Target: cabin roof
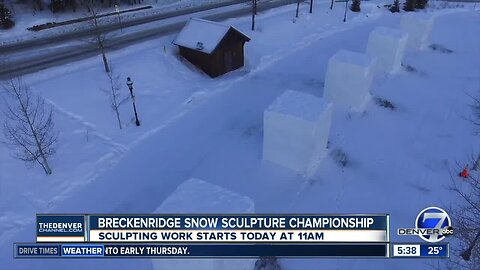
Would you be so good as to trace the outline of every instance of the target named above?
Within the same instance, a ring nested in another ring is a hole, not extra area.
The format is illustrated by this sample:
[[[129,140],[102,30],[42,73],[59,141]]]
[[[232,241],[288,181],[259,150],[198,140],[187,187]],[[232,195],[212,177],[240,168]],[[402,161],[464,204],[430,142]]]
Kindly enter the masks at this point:
[[[175,45],[199,51],[210,54],[215,50],[230,30],[238,32],[247,41],[251,40],[247,36],[235,28],[231,26],[197,18],[191,18],[184,27],[173,42]]]

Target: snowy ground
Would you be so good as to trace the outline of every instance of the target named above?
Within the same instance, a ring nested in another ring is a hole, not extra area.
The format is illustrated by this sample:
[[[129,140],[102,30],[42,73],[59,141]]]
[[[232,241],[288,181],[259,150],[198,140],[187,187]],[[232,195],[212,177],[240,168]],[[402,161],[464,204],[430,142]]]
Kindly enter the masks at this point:
[[[12,260],[12,242],[29,242],[34,240],[34,213],[134,213],[151,213],[183,181],[194,176],[255,199],[255,210],[260,213],[294,212],[309,213],[391,213],[392,231],[399,227],[411,227],[418,211],[429,205],[448,206],[452,196],[445,188],[449,183],[448,169],[456,169],[456,162],[464,163],[469,155],[478,152],[480,146],[473,126],[462,117],[471,115],[469,94],[476,95],[480,87],[480,37],[474,26],[480,23],[479,11],[473,11],[472,6],[431,11],[438,15],[430,41],[454,51],[450,54],[429,50],[407,54],[403,62],[414,67],[418,72],[403,71],[395,75],[377,74],[372,93],[390,100],[399,108],[394,111],[385,110],[370,102],[363,114],[337,111],[332,122],[330,150],[339,148],[347,153],[351,161],[348,167],[340,169],[331,158],[326,159],[315,179],[308,180],[286,169],[261,161],[263,110],[287,88],[322,96],[327,60],[341,48],[364,53],[369,32],[377,26],[398,27],[401,14],[392,14],[372,2],[364,3],[360,14],[349,13],[348,23],[343,23],[343,3],[337,3],[333,11],[327,9],[328,1],[318,2],[314,14],[310,15],[304,5],[299,19],[294,20],[294,6],[287,6],[258,15],[258,31],[251,32],[249,17],[229,20],[253,39],[246,47],[247,64],[244,68],[217,79],[210,79],[180,59],[171,45],[174,35],[136,45],[108,55],[117,73],[121,75],[123,86],[126,76],[133,77],[142,127],[138,128],[131,121],[133,114],[130,103],[125,104],[121,113],[126,128],[118,130],[114,115],[109,109],[107,98],[99,89],[108,87],[107,78],[102,71],[101,57],[97,57],[30,75],[24,78],[56,108],[56,124],[60,134],[59,152],[52,160],[54,175],[46,178],[38,167],[28,169],[20,162],[10,158],[5,147],[0,144],[0,260],[6,269],[151,269],[149,260],[42,260]],[[385,260],[281,260],[284,269],[428,269],[428,261]],[[393,240],[418,241],[418,238],[398,238],[392,233]]]

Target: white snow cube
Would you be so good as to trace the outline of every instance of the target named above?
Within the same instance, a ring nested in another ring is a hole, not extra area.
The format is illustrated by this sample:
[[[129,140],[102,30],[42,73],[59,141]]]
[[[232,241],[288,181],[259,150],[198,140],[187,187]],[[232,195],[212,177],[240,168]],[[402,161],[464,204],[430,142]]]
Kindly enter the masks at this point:
[[[344,50],[340,50],[329,59],[326,75],[324,91],[324,97],[335,105],[361,109],[365,103],[370,99],[370,89],[375,71],[376,59],[360,53]]]
[[[408,34],[402,31],[395,29],[384,27],[378,27],[370,33],[367,48],[367,55],[373,58],[377,57],[377,67],[387,72],[397,72],[401,67],[402,60],[404,55],[408,39]]]
[[[209,183],[199,179],[191,178],[178,186],[176,190],[167,198],[163,202],[154,212],[164,214],[202,214],[206,213],[219,214],[249,214],[254,213],[254,201],[248,197],[240,195],[217,185]],[[152,260],[153,270],[160,270],[223,270],[227,269],[238,270],[249,270],[254,269],[255,259],[168,259],[164,260]]]
[[[427,44],[434,22],[434,18],[430,15],[414,13],[403,15],[401,22],[401,30],[409,34],[407,45],[408,50],[416,50],[423,49]]]
[[[295,91],[288,90],[276,99],[264,112],[264,132],[263,159],[272,162],[301,173],[311,176],[322,159],[326,154],[326,147],[329,135],[332,112],[331,104],[327,103],[322,99],[311,95],[302,93]]]
[[[173,193],[163,201],[161,205],[155,210],[155,213],[166,213],[170,214],[189,213],[254,213],[254,203],[252,199],[246,196],[240,195],[222,187],[196,178],[192,178],[179,185]]]

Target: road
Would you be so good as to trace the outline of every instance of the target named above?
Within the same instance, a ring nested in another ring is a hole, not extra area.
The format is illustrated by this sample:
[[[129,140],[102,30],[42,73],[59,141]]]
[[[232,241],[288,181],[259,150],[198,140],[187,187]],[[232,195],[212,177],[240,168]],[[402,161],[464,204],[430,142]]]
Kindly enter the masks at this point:
[[[87,41],[92,34],[92,31],[82,32],[60,36],[18,44],[18,48],[12,47],[2,47],[0,51],[4,62],[0,66],[0,79],[15,77],[39,71],[43,69],[76,61],[97,55],[99,51],[95,44]],[[210,20],[218,21],[251,13],[251,6],[245,3],[237,3],[245,1],[237,1],[229,1],[230,5],[224,5],[212,9],[197,11],[190,9],[190,13],[183,11],[181,13],[177,12],[175,16],[163,14],[163,16],[157,17],[155,20],[151,17],[142,18],[134,22],[127,29],[125,24],[122,24],[123,31],[119,33],[120,25],[114,24],[104,27],[104,31],[112,34],[106,41],[106,46],[108,50],[117,50],[139,42],[177,31],[181,29],[190,17],[199,17]],[[296,2],[296,0],[267,0],[269,1],[260,2],[257,7],[259,12]],[[57,44],[57,46],[52,46],[52,44]]]

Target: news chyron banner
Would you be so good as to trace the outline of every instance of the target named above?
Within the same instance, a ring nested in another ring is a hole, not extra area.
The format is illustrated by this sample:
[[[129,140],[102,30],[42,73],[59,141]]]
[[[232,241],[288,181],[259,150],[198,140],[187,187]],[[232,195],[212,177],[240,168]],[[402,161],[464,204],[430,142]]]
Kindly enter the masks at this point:
[[[206,215],[37,215],[37,236],[36,243],[16,243],[14,247],[15,258],[68,257],[96,258],[129,257],[135,258],[150,257],[248,257],[271,256],[298,257],[389,257],[389,214],[330,215]]]

